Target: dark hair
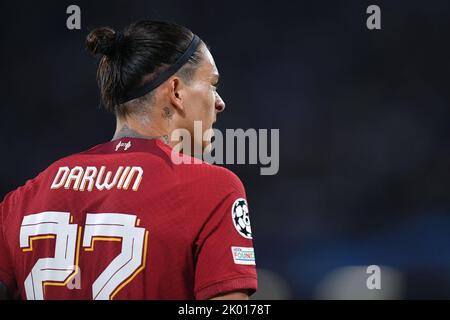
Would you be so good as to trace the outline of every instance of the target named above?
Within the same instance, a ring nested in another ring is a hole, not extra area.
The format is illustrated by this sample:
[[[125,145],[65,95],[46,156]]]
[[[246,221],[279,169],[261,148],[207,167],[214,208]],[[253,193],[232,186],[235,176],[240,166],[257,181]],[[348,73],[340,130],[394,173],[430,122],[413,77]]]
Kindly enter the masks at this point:
[[[104,107],[108,110],[122,116],[132,112],[131,107],[121,103],[122,98],[130,91],[136,89],[152,79],[171,65],[182,55],[193,39],[194,35],[188,28],[173,23],[154,21],[139,21],[125,28],[124,32],[116,31],[108,27],[96,28],[89,33],[86,40],[86,46],[93,55],[102,55],[97,72],[97,81],[99,86]],[[200,60],[199,47],[189,60],[178,72],[186,82],[191,79]],[[149,92],[145,97],[151,96]]]

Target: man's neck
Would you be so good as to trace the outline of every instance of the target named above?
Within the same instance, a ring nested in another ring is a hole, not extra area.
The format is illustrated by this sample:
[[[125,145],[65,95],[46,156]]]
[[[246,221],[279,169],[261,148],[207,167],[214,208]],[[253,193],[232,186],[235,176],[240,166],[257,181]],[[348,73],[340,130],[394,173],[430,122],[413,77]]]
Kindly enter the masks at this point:
[[[158,139],[162,141],[167,144],[169,144],[169,139],[168,135],[154,136],[149,136],[141,134],[135,130],[129,128],[127,124],[124,124],[114,135],[112,139],[112,141],[123,138],[131,138],[152,139]]]

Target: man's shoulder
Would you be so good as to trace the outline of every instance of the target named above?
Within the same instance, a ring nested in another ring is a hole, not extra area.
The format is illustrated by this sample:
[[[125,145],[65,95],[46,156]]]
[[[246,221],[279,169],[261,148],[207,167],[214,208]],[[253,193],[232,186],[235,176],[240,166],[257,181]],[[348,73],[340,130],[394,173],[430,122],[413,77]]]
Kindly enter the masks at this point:
[[[23,184],[19,185],[14,189],[10,191],[1,199],[0,199],[3,204],[15,202],[16,201],[37,187],[41,183],[49,177],[58,167],[66,165],[73,162],[77,157],[96,148],[101,145],[98,145],[85,151],[79,152],[64,156],[56,160],[51,163],[43,170],[39,172],[33,177],[25,181]]]
[[[216,165],[208,164],[204,167],[206,167],[207,174],[207,178],[213,181],[217,184],[224,186],[230,187],[236,189],[243,189],[243,184],[239,177],[232,171],[226,168]]]
[[[165,152],[167,157],[170,158],[169,162],[174,174],[179,180],[185,184],[199,184],[205,186],[214,185],[223,187],[224,186],[230,186],[239,189],[243,189],[243,184],[237,175],[230,170],[224,167],[206,162],[193,156],[179,153],[175,153],[174,149],[158,141],[158,146]]]
[[[224,167],[203,162],[198,164],[187,164],[177,165],[175,169],[176,174],[179,184],[183,191],[190,195],[191,199],[199,198],[202,199],[215,199],[219,201],[230,194],[234,193],[245,194],[245,189],[243,184],[239,177],[232,171]]]
[[[10,209],[16,208],[20,205],[21,199],[28,197],[33,197],[34,196],[32,192],[37,183],[42,177],[45,171],[40,173],[35,177],[26,181],[21,185],[10,191],[2,198],[0,198],[0,202],[2,206],[3,214],[5,214]]]

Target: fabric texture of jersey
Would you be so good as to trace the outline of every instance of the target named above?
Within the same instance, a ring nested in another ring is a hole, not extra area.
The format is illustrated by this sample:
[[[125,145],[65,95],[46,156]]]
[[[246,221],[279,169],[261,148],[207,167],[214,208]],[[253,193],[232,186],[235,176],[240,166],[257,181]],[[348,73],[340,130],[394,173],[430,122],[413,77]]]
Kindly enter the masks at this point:
[[[8,194],[0,205],[0,279],[15,295],[25,299],[206,299],[228,292],[245,289],[252,293],[257,289],[257,278],[245,191],[240,179],[227,169],[206,163],[196,164],[174,164],[171,159],[172,149],[161,141],[132,138],[124,138],[93,147],[87,151],[58,160],[35,178],[16,190]]]

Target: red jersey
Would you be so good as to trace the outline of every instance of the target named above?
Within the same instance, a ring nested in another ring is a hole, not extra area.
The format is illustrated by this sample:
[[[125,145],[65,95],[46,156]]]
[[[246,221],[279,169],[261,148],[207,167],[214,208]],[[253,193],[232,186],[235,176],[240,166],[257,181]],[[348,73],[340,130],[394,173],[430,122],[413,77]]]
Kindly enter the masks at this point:
[[[23,186],[8,194],[0,205],[0,282],[23,299],[206,299],[232,291],[247,289],[252,293],[258,288],[251,230],[245,191],[239,179],[227,169],[205,163],[197,164],[174,164],[171,159],[172,149],[161,141],[132,138],[124,138],[97,146],[87,151],[61,159]]]

